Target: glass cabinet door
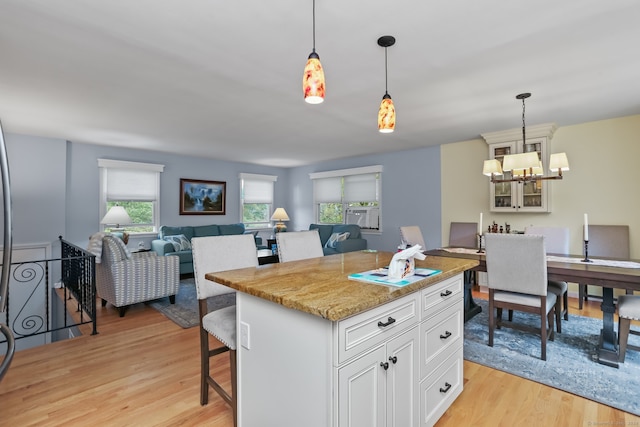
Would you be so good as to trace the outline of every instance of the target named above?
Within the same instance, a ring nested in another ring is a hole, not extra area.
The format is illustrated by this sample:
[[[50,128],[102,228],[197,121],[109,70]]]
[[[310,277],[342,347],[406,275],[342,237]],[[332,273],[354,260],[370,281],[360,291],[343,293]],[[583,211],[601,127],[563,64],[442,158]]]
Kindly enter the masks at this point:
[[[490,184],[490,209],[494,212],[548,212],[548,206],[547,181],[536,181],[524,183],[510,182]],[[490,144],[490,158],[496,159],[503,163],[504,156],[524,152],[537,152],[539,159],[546,159],[546,138],[534,138],[532,139],[527,139],[527,143],[523,146],[522,141],[515,141]],[[511,179],[513,175],[511,172],[505,172],[501,179]],[[543,160],[543,167],[548,167],[545,160]]]
[[[516,192],[516,184],[511,182],[491,184],[491,211],[511,211],[515,202]],[[491,155],[490,157],[498,160],[502,164],[505,155],[514,154],[515,152],[515,147],[513,143],[507,143],[503,144],[496,144],[491,147]],[[511,172],[504,172],[503,176],[497,178],[504,179],[511,179],[512,175]]]
[[[534,211],[546,210],[546,197],[543,197],[546,191],[546,181],[536,181],[521,184],[521,196],[519,210]],[[548,167],[545,160],[544,139],[536,138],[538,139],[528,139],[524,147],[524,152],[536,152],[538,155],[538,159],[542,161],[544,167]],[[518,144],[523,144],[520,140]]]

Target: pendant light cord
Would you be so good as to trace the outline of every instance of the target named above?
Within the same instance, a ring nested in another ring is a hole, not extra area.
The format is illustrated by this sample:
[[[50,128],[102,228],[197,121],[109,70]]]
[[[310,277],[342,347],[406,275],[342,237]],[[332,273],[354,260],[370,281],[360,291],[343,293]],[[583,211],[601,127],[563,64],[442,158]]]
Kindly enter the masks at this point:
[[[523,144],[523,152],[526,152],[526,144],[525,125],[525,98],[523,98],[522,101],[523,106],[522,107],[522,126]]]
[[[313,21],[313,52],[315,52],[315,33],[316,35],[315,26],[315,0],[313,0],[312,5],[313,3],[313,9],[312,13]]]
[[[388,94],[388,73],[387,56],[387,47],[385,47],[385,94]]]

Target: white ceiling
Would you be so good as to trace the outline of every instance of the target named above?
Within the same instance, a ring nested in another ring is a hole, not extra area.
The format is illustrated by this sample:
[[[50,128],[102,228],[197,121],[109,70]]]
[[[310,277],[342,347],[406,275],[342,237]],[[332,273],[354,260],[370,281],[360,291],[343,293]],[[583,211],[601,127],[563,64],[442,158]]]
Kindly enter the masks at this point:
[[[79,142],[153,150],[284,167],[298,166],[323,160],[408,149],[477,138],[482,133],[521,127],[522,103],[514,98],[519,92],[532,92],[526,104],[526,125],[554,122],[561,126],[640,113],[640,2],[636,0],[331,0],[316,0],[316,48],[325,70],[327,93],[324,104],[308,105],[302,99],[302,71],[312,47],[312,0],[0,0],[0,116],[5,132],[51,137]],[[393,134],[377,133],[377,110],[385,88],[384,49],[376,44],[381,35],[394,35],[398,42],[388,49],[388,88],[397,110],[397,128]]]

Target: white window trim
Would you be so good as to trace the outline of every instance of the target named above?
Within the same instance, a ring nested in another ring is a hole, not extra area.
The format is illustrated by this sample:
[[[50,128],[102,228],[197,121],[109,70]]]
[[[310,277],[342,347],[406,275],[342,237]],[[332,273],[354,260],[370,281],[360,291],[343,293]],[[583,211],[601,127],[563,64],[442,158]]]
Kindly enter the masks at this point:
[[[151,234],[156,234],[160,223],[160,175],[164,170],[165,165],[139,162],[125,161],[109,159],[104,159],[98,158],[99,175],[99,194],[100,198],[99,207],[99,223],[107,212],[106,187],[107,183],[106,178],[107,169],[114,168],[141,170],[157,172],[156,187],[157,198],[155,202],[153,219],[155,231]],[[103,230],[102,224],[100,224],[100,229]],[[151,233],[139,233],[142,235]]]
[[[362,167],[320,172],[309,173],[310,179],[316,179],[349,176],[350,175],[359,175],[364,174],[379,173],[383,172],[383,165],[374,165],[372,166]]]
[[[274,175],[259,174],[245,173],[239,173],[239,178],[240,182],[239,189],[240,187],[239,208],[239,222],[244,223],[243,213],[244,211],[244,200],[242,196],[242,180],[259,180],[266,181],[274,183],[273,196],[275,200],[275,182],[277,182],[278,176]],[[273,213],[273,205],[276,201],[272,200],[271,207],[268,217],[269,215],[269,219]],[[262,230],[271,229],[270,228],[253,228],[250,230]]]
[[[342,177],[353,175],[357,175],[379,173],[383,172],[383,165],[372,165],[363,167],[327,171],[308,173],[311,180],[327,178]],[[360,231],[364,234],[381,234],[383,230],[382,221],[382,186],[380,181],[378,190],[379,198],[378,202],[380,222],[379,228],[376,230],[363,229]],[[318,205],[315,200],[315,185],[314,188],[314,194],[313,198],[314,212],[314,221],[318,221]]]

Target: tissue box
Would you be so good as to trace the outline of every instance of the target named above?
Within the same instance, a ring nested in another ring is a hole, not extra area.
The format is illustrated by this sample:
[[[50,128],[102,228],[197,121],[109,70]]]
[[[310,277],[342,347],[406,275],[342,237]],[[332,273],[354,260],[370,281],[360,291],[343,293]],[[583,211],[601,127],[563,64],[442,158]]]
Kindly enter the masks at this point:
[[[406,259],[399,259],[392,262],[397,263],[395,268],[389,268],[389,277],[395,279],[399,279],[411,276],[413,276],[415,272],[415,262],[413,257]]]

